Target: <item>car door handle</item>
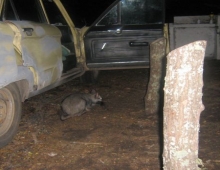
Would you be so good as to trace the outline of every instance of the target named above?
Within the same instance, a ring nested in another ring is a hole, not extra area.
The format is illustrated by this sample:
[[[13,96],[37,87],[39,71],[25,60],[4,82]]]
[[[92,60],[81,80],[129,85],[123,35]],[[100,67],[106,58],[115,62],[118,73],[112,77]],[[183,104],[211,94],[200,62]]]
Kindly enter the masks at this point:
[[[149,43],[147,42],[129,42],[129,45],[132,46],[149,46]]]
[[[32,32],[34,31],[33,28],[23,28],[23,32],[25,32],[27,36],[32,36]]]
[[[122,32],[122,30],[121,29],[117,29],[115,30],[108,30],[108,32],[112,32],[117,34],[121,34]]]

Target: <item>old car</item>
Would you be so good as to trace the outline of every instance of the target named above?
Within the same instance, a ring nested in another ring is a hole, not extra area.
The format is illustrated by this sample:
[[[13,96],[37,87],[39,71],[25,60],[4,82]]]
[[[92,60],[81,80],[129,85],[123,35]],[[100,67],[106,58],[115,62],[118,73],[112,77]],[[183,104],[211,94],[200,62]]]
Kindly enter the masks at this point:
[[[140,0],[117,0],[107,9],[103,13],[91,26],[87,26],[80,28],[75,27],[74,23],[69,14],[71,10],[66,11],[65,0],[0,0],[0,55],[1,59],[0,64],[0,147],[7,145],[13,138],[17,131],[21,117],[22,109],[22,102],[29,98],[81,76],[86,72],[94,73],[98,70],[113,69],[142,68],[149,67],[149,44],[153,41],[164,36],[164,4],[163,0],[152,1]]]

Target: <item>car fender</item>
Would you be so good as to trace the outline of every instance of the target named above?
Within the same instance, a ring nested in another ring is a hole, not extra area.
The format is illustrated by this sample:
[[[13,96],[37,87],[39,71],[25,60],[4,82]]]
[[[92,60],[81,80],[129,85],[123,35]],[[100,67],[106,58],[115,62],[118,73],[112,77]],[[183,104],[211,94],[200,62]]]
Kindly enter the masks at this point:
[[[0,88],[1,88],[7,85],[11,82],[15,81],[18,73],[18,70],[16,61],[16,57],[13,44],[13,40],[14,34],[10,27],[6,24],[2,22],[0,22],[0,56],[1,60],[0,65]]]
[[[14,33],[8,25],[3,22],[0,22],[0,56],[1,60],[0,65],[0,88],[2,88],[12,83],[16,83],[18,86],[22,97],[22,101],[24,101],[28,96],[30,92],[34,90],[34,77],[30,69],[22,65],[18,65],[17,63],[15,50],[13,44]]]

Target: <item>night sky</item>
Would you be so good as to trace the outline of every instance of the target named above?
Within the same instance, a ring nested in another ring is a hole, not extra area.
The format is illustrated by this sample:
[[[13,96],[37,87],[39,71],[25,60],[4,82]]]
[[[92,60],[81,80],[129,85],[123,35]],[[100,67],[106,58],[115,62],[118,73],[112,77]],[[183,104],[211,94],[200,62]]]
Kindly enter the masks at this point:
[[[70,14],[72,19],[73,19],[76,26],[81,27],[85,25],[85,24],[89,26],[90,25],[104,12],[107,7],[111,5],[115,0],[65,0],[68,5],[66,7],[68,11],[72,11],[68,13]]]
[[[210,13],[219,14],[220,14],[220,0],[165,0],[165,14],[166,12],[165,22],[169,23],[174,21],[173,20],[173,16],[181,16],[200,15],[209,15]],[[94,21],[110,4],[114,2],[114,0],[65,0],[68,5],[68,7],[71,12],[71,16],[73,19],[76,26],[81,27],[85,25],[91,25]]]
[[[166,22],[172,22],[173,16],[187,16],[204,15],[209,15],[210,13],[214,13],[215,15],[220,14],[220,0],[166,0],[165,6],[166,8]]]

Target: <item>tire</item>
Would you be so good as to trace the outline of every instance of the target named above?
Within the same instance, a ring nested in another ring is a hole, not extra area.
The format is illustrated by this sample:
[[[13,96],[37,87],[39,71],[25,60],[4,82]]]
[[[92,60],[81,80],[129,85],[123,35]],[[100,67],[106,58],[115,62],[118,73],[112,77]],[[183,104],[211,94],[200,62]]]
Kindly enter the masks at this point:
[[[91,71],[86,71],[80,78],[81,83],[90,84],[94,84],[98,82],[98,78],[100,71],[98,70],[95,70]]]
[[[15,85],[17,84],[11,84],[1,89],[0,90],[0,148],[4,147],[6,145],[10,142],[11,142],[13,138],[17,132],[21,117],[21,99],[19,91],[17,86]]]

